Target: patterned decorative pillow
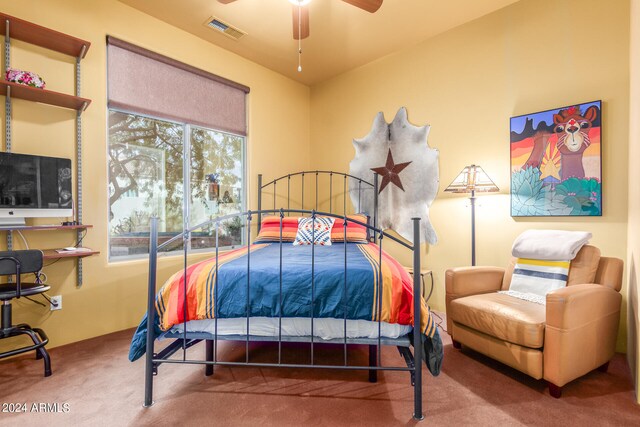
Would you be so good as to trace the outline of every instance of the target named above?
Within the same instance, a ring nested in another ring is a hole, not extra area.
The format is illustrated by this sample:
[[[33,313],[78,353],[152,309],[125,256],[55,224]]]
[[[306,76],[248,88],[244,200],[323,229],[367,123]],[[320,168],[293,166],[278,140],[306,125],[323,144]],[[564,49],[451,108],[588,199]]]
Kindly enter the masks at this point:
[[[327,246],[331,245],[331,232],[334,222],[334,218],[322,217],[311,218],[303,217],[298,220],[298,228],[296,237],[293,243],[294,246],[299,245],[313,245],[311,244]]]
[[[262,242],[279,242],[280,238],[280,216],[267,216],[262,219],[260,232],[254,241],[255,243]],[[294,242],[298,229],[298,221],[300,217],[297,216],[287,217],[282,218],[282,242]]]
[[[359,224],[353,222],[347,221],[347,242],[362,243],[367,243],[367,228]],[[331,238],[332,242],[344,242],[344,229],[343,220],[338,217],[335,221],[331,231]],[[363,214],[351,214],[346,217],[367,224],[367,216]]]

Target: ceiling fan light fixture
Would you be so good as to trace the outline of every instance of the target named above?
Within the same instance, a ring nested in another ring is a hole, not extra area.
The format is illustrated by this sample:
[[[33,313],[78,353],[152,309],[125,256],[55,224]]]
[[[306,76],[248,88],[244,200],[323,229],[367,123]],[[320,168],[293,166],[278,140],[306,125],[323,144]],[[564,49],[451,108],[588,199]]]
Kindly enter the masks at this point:
[[[289,0],[289,2],[295,6],[304,6],[310,3],[312,1],[310,0]]]

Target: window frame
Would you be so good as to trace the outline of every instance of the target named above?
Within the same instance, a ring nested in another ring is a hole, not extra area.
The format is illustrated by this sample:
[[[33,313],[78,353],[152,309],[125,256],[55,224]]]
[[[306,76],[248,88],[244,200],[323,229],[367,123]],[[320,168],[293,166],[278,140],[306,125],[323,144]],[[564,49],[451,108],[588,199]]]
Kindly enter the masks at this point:
[[[161,121],[181,126],[183,133],[183,151],[182,155],[183,167],[183,207],[183,226],[181,231],[177,231],[176,235],[181,233],[190,227],[191,211],[190,203],[192,186],[191,181],[191,127],[234,136],[242,139],[241,166],[242,191],[241,212],[246,212],[247,208],[248,186],[248,168],[247,153],[248,135],[243,135],[190,123],[137,112],[124,109],[106,106],[106,157],[107,189],[106,193],[107,203],[107,253],[108,263],[118,263],[130,261],[135,261],[148,258],[149,253],[118,256],[112,256],[111,251],[111,226],[109,218],[110,207],[109,202],[109,151],[110,147],[109,114],[114,112],[142,117],[147,119]],[[191,236],[187,241],[187,253],[196,254],[201,254],[215,251],[216,247],[192,249]],[[185,249],[181,248],[173,250],[158,252],[158,257],[172,257],[183,256]],[[242,232],[240,246],[246,245],[246,233]],[[218,247],[219,251],[234,249],[235,245]]]

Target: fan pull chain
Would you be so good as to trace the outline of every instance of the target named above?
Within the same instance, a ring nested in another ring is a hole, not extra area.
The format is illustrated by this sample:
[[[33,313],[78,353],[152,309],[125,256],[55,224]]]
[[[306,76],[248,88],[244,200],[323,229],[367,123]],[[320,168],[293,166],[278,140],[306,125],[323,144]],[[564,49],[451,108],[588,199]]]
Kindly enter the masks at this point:
[[[301,59],[302,52],[301,43],[301,38],[302,40],[301,33],[301,7],[302,6],[298,5],[298,66],[297,70],[298,72],[302,72]]]

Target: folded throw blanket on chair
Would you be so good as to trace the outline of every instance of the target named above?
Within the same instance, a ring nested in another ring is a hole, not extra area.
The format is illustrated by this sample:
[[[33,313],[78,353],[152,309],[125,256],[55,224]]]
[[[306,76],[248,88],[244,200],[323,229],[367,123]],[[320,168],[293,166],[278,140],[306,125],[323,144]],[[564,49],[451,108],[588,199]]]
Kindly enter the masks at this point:
[[[592,234],[588,232],[556,230],[527,230],[517,237],[512,248],[512,253],[513,257],[540,260],[549,260],[553,261],[566,260],[573,260],[579,251],[591,238]]]
[[[498,291],[501,293],[524,300],[533,302],[544,305],[546,302],[546,294],[554,290],[565,287],[568,279],[568,273],[570,266],[570,261],[552,261],[528,259],[518,259],[514,269],[509,289],[508,291]]]

